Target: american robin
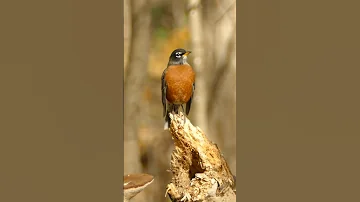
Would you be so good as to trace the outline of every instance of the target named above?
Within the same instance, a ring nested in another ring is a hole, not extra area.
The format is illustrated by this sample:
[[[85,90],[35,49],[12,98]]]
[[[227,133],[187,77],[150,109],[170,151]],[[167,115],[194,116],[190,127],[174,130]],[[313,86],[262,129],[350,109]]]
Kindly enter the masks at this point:
[[[192,52],[182,49],[176,49],[171,53],[167,67],[163,72],[161,79],[161,87],[163,110],[163,116],[165,117],[165,121],[164,130],[167,130],[170,126],[170,120],[169,113],[178,113],[179,106],[181,106],[184,112],[183,104],[186,104],[186,109],[185,114],[188,115],[190,111],[192,101],[195,89],[195,73],[192,67],[187,63],[187,56]],[[184,121],[186,120],[184,117]]]

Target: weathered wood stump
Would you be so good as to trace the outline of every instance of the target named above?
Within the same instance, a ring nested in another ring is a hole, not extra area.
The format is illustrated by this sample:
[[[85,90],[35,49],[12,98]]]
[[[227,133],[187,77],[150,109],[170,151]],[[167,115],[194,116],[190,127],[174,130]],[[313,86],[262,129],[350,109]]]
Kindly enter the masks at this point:
[[[225,160],[216,144],[210,141],[199,127],[193,126],[190,121],[181,112],[178,114],[170,114],[171,123],[169,131],[173,138],[175,147],[171,157],[171,165],[170,169],[173,175],[171,181],[167,186],[166,192],[172,201],[210,201],[214,202],[225,201],[236,201],[236,195],[233,189],[235,184],[235,180]],[[186,119],[184,124],[184,118]]]

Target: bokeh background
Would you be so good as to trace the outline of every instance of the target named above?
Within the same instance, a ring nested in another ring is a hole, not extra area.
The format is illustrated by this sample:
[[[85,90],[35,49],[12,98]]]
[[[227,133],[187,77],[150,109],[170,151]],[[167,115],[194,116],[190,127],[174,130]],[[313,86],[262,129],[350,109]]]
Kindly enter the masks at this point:
[[[162,114],[160,83],[161,74],[166,67],[170,53],[177,48],[182,48],[193,51],[189,58],[189,62],[196,71],[196,90],[192,107],[189,117],[193,124],[200,127],[220,148],[229,164],[231,170],[236,176],[236,57],[236,0],[208,0],[204,1],[192,0],[181,1],[173,0],[124,0],[124,71],[125,75],[124,98],[125,103],[124,126],[124,174],[143,172],[154,176],[155,180],[146,190],[135,197],[133,201],[169,201],[164,197],[167,183],[171,180],[171,173],[167,172],[170,166],[170,156],[173,146],[170,134],[163,130],[164,121]]]
[[[124,42],[122,34],[123,2],[116,0],[103,2],[90,0],[52,1],[37,0],[33,1],[0,1],[0,22],[1,26],[0,49],[0,201],[10,202],[27,201],[78,202],[121,201],[123,170],[123,108],[123,63],[122,42],[138,48],[127,49],[127,79],[135,85],[125,85],[135,89],[127,92],[127,117],[130,109],[135,111],[127,122],[126,135],[126,162],[134,161],[134,165],[126,164],[126,169],[136,172],[140,170],[154,175],[156,179],[145,191],[149,195],[143,201],[165,201],[163,186],[171,178],[166,171],[172,144],[168,134],[162,131],[161,102],[158,96],[160,86],[159,78],[149,73],[149,67],[162,69],[166,66],[168,51],[164,57],[153,57],[152,54],[160,54],[162,49],[152,45],[156,31],[153,27],[159,20],[144,21],[151,12],[144,8],[137,20],[148,23],[150,28],[142,25],[137,29],[148,30],[137,34],[148,34],[148,38],[140,37],[136,41],[141,47],[126,41],[135,36],[129,27],[125,30],[128,36]],[[237,198],[245,202],[260,201],[292,202],[315,201],[359,201],[360,164],[357,160],[360,152],[360,112],[359,79],[360,53],[359,2],[355,1],[239,1],[237,5],[238,28],[237,69],[237,106],[237,169],[235,173],[234,149],[226,143],[236,138],[223,138],[230,133],[215,131],[234,130],[231,114],[233,98],[217,96],[210,103],[216,106],[210,108],[218,113],[209,112],[207,122],[202,123],[196,116],[199,105],[195,104],[190,116],[191,120],[202,128],[208,127],[207,133],[220,146],[237,177]],[[226,32],[233,10],[230,3],[206,0],[200,7],[202,14],[202,31],[209,30],[203,37],[207,45],[217,43],[202,54],[214,55],[216,66],[200,66],[211,70],[206,73],[209,83],[217,81],[222,85],[196,93],[227,93],[229,88],[223,86],[235,80],[233,65],[219,74],[220,53],[225,51],[225,40],[233,31]],[[191,60],[201,53],[192,46],[191,26],[198,21],[189,20],[188,1],[184,6],[188,37],[187,48],[194,50]],[[145,71],[130,73],[130,56],[145,67]],[[151,94],[137,86],[138,78],[143,79],[142,86],[155,86]],[[149,66],[152,57],[158,59],[160,66]],[[129,16],[130,7],[126,7],[127,23],[131,22]],[[151,10],[161,3],[148,3]],[[172,11],[170,6],[161,15]],[[133,128],[137,129],[136,136],[131,132]],[[227,78],[216,80],[218,75]],[[130,148],[133,141],[138,146]],[[198,74],[198,79],[205,75]],[[213,124],[216,118],[218,125]]]

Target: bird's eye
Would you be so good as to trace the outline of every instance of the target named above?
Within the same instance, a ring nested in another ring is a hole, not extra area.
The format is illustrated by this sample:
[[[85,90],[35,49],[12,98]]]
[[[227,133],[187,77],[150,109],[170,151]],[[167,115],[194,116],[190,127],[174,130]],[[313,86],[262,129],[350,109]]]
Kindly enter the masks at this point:
[[[181,53],[180,52],[176,52],[175,56],[178,58],[182,57],[181,56]]]

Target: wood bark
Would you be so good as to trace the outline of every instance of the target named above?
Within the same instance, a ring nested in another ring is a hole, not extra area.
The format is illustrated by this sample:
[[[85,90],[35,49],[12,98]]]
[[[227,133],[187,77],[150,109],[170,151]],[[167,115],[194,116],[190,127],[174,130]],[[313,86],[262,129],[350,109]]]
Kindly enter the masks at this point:
[[[201,129],[192,125],[189,119],[187,119],[181,112],[177,115],[170,114],[171,121],[170,132],[173,139],[175,148],[171,156],[171,167],[170,169],[173,175],[172,180],[167,186],[166,192],[172,201],[228,201],[236,201],[236,195],[234,191],[235,180],[229,168],[227,163],[217,145],[210,141]],[[184,119],[186,120],[184,124]]]

